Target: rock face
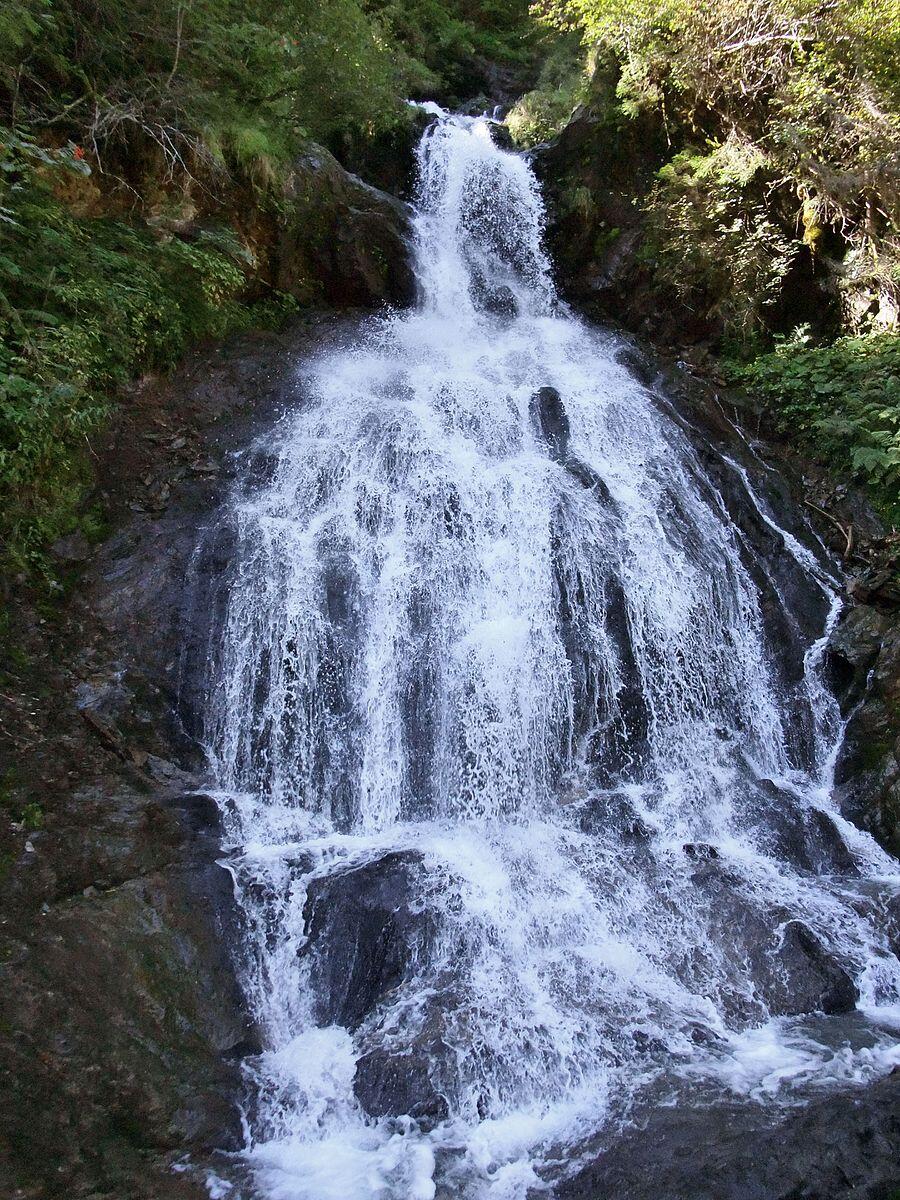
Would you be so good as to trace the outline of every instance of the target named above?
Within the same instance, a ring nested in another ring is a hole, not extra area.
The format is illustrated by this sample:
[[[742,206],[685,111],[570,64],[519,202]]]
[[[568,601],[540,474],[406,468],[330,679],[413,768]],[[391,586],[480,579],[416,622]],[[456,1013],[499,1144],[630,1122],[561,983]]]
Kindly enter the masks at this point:
[[[680,1106],[660,1108],[645,1116],[637,1115],[633,1127],[609,1145],[588,1166],[555,1189],[556,1200],[598,1200],[599,1196],[619,1200],[890,1200],[900,1183],[900,1074],[896,1073],[874,1084],[810,1103],[807,1107],[792,1110],[779,1121],[772,1113],[747,1105],[718,1105],[714,1108]]]
[[[185,575],[203,522],[209,520],[237,463],[233,455],[276,417],[298,353],[344,331],[349,319],[326,318],[274,335],[249,336],[195,357],[172,384],[137,387],[104,445],[95,441],[115,533],[102,547],[79,547],[75,566],[68,546],[60,557],[73,572],[69,600],[47,619],[24,602],[19,610],[17,667],[4,668],[0,722],[0,1086],[0,1194],[13,1200],[90,1197],[112,1200],[199,1200],[208,1196],[203,1177],[214,1152],[240,1146],[241,1057],[257,1049],[257,1034],[245,1008],[229,952],[241,940],[230,875],[222,867],[217,805],[204,791],[203,759],[183,722],[177,696],[198,702],[180,653],[195,614],[185,605]],[[228,562],[225,545],[209,570]],[[18,686],[22,704],[5,710]],[[172,1173],[187,1155],[194,1167]]]
[[[844,711],[849,715],[845,741],[837,769],[839,795],[845,815],[871,832],[892,853],[900,856],[900,613],[863,604],[849,609],[835,631],[829,646],[830,661]]]
[[[296,164],[284,188],[285,213],[278,243],[276,286],[304,303],[326,302],[334,305],[376,307],[384,303],[406,306],[415,296],[415,282],[410,259],[410,210],[404,202],[369,185],[347,171],[322,147],[312,147]]]
[[[663,130],[645,115],[628,122],[610,123],[615,81],[600,70],[593,83],[598,98],[580,106],[556,139],[532,152],[533,166],[542,183],[548,209],[547,235],[562,293],[595,316],[612,317],[638,329],[653,310],[647,291],[649,271],[638,255],[644,231],[639,199],[649,192],[655,173],[671,153]]]
[[[437,931],[434,913],[427,907],[425,873],[421,857],[413,852],[399,851],[310,883],[305,910],[308,940],[303,952],[310,957],[310,984],[317,1001],[317,1019],[322,1025],[341,1024],[357,1034],[362,1048],[353,1088],[363,1108],[372,1116],[409,1115],[426,1127],[447,1116],[447,1103],[432,1075],[441,1060],[440,1036],[427,1021],[424,1032],[410,1044],[396,1044],[378,1028],[379,1008],[393,999],[400,987],[414,979],[418,960],[426,955]]]
[[[417,956],[423,952],[433,929],[428,913],[417,901],[421,860],[413,854],[396,852],[364,865],[311,882],[304,913],[308,938],[304,952],[311,956],[311,981],[318,1007],[317,1017],[322,1025],[339,1024],[355,1031],[386,997],[413,973]]]
[[[0,1073],[6,1099],[0,1130],[8,1176],[0,1167],[4,1196],[75,1196],[91,1193],[116,1196],[195,1195],[193,1183],[166,1178],[166,1157],[186,1150],[208,1156],[218,1148],[239,1148],[242,1136],[235,1103],[242,1085],[235,1058],[251,1036],[227,955],[230,879],[213,861],[194,854],[188,833],[172,849],[176,862],[160,862],[157,869],[100,892],[94,885],[37,913],[32,931],[5,940],[0,1022],[16,1035],[3,1037]],[[154,809],[161,797],[144,798],[138,821],[150,827],[139,836],[150,849],[153,820],[163,822],[175,809]],[[123,801],[111,786],[103,798],[109,808]],[[45,857],[45,846],[37,843],[36,858]]]
[[[719,285],[710,278],[692,285],[691,295],[685,296],[659,248],[646,214],[662,167],[679,152],[698,144],[698,130],[687,123],[668,122],[662,110],[649,108],[626,118],[617,93],[619,67],[601,58],[595,69],[588,96],[556,138],[531,152],[548,204],[548,238],[562,292],[597,319],[613,320],[662,342],[681,348],[696,342],[719,344],[725,331],[723,305],[735,284]],[[820,334],[834,336],[840,327],[836,273],[821,253],[814,256],[797,231],[794,193],[769,182],[754,192],[753,201],[792,244],[792,259],[774,296],[759,299],[759,317],[773,332],[786,332],[808,323]]]
[[[558,462],[564,462],[568,454],[568,446],[570,434],[570,424],[559,392],[551,387],[542,387],[532,397],[530,407],[532,417],[543,439],[547,444],[551,458]]]

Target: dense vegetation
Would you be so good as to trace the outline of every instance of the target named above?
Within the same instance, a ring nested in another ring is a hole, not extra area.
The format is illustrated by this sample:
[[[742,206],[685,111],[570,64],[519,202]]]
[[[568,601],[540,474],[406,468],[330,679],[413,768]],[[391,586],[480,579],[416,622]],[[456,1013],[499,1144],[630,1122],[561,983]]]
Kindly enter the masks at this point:
[[[764,393],[778,422],[833,464],[871,482],[886,513],[894,514],[900,476],[894,335],[900,301],[900,5],[894,0],[537,0],[530,17],[527,0],[113,0],[0,0],[0,529],[8,563],[41,564],[41,548],[81,519],[91,435],[126,382],[140,371],[171,366],[191,341],[280,316],[291,304],[265,285],[238,213],[278,213],[281,179],[310,138],[337,151],[387,134],[409,119],[404,96],[468,99],[486,87],[487,63],[520,70],[542,61],[535,88],[514,107],[509,126],[522,145],[552,137],[580,101],[602,110],[604,138],[657,122],[665,147],[651,187],[639,198],[644,220],[640,253],[661,311],[681,307],[706,324],[735,377]]]
[[[343,138],[369,139],[409,119],[404,96],[434,94],[449,100],[478,91],[481,57],[520,66],[533,56],[536,36],[523,0],[133,0],[0,0],[0,529],[7,564],[42,564],[42,547],[74,525],[89,469],[89,436],[114,402],[117,389],[142,370],[172,365],[191,341],[275,316],[290,304],[265,289],[239,219],[255,209],[278,214],[281,177],[310,138],[339,147]]]
[[[747,363],[730,363],[734,378],[770,404],[778,428],[786,436],[800,439],[841,474],[865,481],[889,521],[900,527],[900,339],[895,332],[841,338],[828,345],[810,346],[800,338],[784,342]]]
[[[744,380],[762,386],[782,425],[786,422],[818,453],[871,483],[885,510],[896,516],[900,469],[896,432],[900,419],[896,389],[882,384],[896,379],[888,330],[896,333],[900,293],[900,7],[897,0],[539,0],[535,7],[545,21],[581,36],[583,55],[521,102],[512,124],[523,142],[548,136],[578,99],[604,111],[604,137],[628,138],[628,127],[657,129],[662,150],[653,186],[639,199],[643,210],[642,254],[659,308],[689,312],[694,327],[706,327],[715,348],[729,357]],[[816,381],[798,407],[798,389],[814,376]],[[741,368],[761,355],[757,369]]]

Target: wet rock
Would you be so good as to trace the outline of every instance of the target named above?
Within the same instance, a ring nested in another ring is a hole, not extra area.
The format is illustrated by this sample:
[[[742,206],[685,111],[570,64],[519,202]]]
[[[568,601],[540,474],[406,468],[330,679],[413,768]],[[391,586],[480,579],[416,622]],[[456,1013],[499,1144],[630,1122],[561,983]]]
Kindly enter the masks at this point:
[[[569,454],[570,424],[562,398],[555,388],[544,386],[532,396],[530,403],[530,414],[538,433],[547,446],[551,458],[562,465],[587,489],[593,492],[603,503],[612,504],[612,497],[606,484],[594,469]]]
[[[862,697],[867,684],[869,673],[878,659],[892,623],[886,615],[873,608],[860,604],[847,611],[830,638],[827,651],[834,684],[846,706],[854,704]]]
[[[530,412],[542,439],[546,442],[551,457],[560,463],[566,459],[570,435],[570,425],[561,396],[555,388],[546,386],[539,389],[532,397],[530,403]]]
[[[763,908],[742,894],[741,883],[719,859],[699,857],[691,879],[707,906],[707,918],[712,938],[731,964],[735,983],[733,995],[725,998],[726,1005],[742,1020],[762,1015],[793,1016],[814,1012],[839,1013],[853,1010],[858,996],[853,980],[804,923],[787,919],[778,907]],[[744,991],[747,982],[752,985],[752,998]]]
[[[894,953],[900,958],[900,893],[886,900],[885,907],[886,925],[889,943]]]
[[[566,469],[588,490],[594,493],[595,497],[607,506],[614,503],[611,494],[607,485],[600,475],[591,467],[570,455],[565,460]]]
[[[134,696],[124,682],[124,670],[114,670],[99,674],[78,684],[75,690],[76,704],[80,712],[89,713],[109,724],[114,723],[129,707]]]
[[[647,351],[633,342],[627,342],[615,355],[616,361],[627,367],[630,372],[646,387],[650,387],[661,373],[659,365]]]
[[[828,650],[830,665],[844,712],[850,716],[836,770],[838,797],[843,814],[872,833],[890,853],[900,854],[900,623],[895,614],[860,605],[850,610],[834,632]]]
[[[483,312],[501,317],[512,318],[518,314],[518,302],[514,291],[506,285],[498,285],[494,282],[477,277],[477,268],[472,290],[472,297],[477,307]]]
[[[824,811],[799,804],[794,796],[763,779],[745,801],[745,812],[750,821],[758,844],[766,853],[801,870],[816,873],[854,875],[858,873],[854,859],[831,815]]]
[[[317,1020],[323,1024],[341,1024],[356,1032],[361,1049],[353,1089],[364,1110],[373,1116],[410,1116],[428,1129],[447,1117],[449,1108],[443,1077],[454,1078],[453,1057],[443,1037],[444,1021],[458,1003],[456,996],[421,997],[423,1024],[399,1038],[382,1021],[388,1007],[415,975],[419,959],[426,959],[436,932],[436,917],[428,902],[429,885],[420,855],[409,851],[396,851],[377,859],[310,882],[305,911],[309,939],[302,953],[310,956],[310,985],[314,995]]]
[[[654,832],[634,810],[626,797],[617,792],[609,792],[590,797],[579,804],[575,811],[581,831],[595,835],[605,841],[614,838],[623,846],[633,851],[646,852]]]
[[[408,1049],[391,1050],[377,1049],[365,1054],[359,1059],[354,1084],[355,1095],[366,1112],[374,1117],[407,1115],[418,1121],[422,1128],[430,1129],[449,1116],[448,1102],[435,1085],[431,1073],[433,1059],[427,1048],[414,1046]]]
[[[894,554],[886,557],[882,555],[881,560],[860,570],[849,582],[848,591],[857,603],[867,605],[871,604],[880,606],[890,611],[900,606],[900,556]]]
[[[332,304],[371,307],[385,303],[409,305],[416,294],[410,252],[410,210],[406,204],[350,175],[325,149],[314,147],[298,160],[285,187],[285,214],[278,252],[277,287],[304,303],[324,300]]]
[[[493,120],[488,124],[489,135],[494,144],[504,150],[514,150],[515,146],[510,131],[505,125]]]
[[[704,843],[695,843],[686,843],[682,848],[687,857],[699,860],[712,860],[720,858],[719,853],[714,846]]]
[[[857,989],[848,973],[829,955],[820,941],[804,923],[795,920],[788,923],[783,931],[780,946],[771,958],[785,978],[785,983],[777,980],[769,983],[770,1011],[785,1015],[796,1015],[816,1011],[833,1014],[852,1011],[858,998]]]
[[[789,1111],[723,1102],[714,1106],[677,1105],[637,1115],[629,1128],[603,1146],[595,1158],[572,1178],[558,1184],[552,1194],[559,1200],[597,1200],[598,1196],[626,1200],[889,1200],[900,1185],[900,1074],[894,1074],[864,1088],[852,1088]]]
[[[419,955],[423,955],[434,932],[433,918],[421,901],[424,871],[421,858],[412,852],[394,852],[372,862],[342,870],[310,882],[304,913],[308,938],[302,953],[310,956],[310,979],[320,1024],[341,1024],[354,1031],[414,972]]]

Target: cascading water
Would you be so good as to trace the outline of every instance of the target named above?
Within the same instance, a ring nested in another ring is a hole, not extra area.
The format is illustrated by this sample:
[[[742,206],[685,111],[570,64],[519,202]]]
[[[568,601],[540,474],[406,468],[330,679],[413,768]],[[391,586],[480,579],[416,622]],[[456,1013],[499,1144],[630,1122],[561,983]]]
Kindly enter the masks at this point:
[[[222,618],[213,631],[206,735],[226,824],[230,864],[246,923],[243,981],[266,1047],[246,1068],[253,1087],[246,1150],[260,1197],[313,1200],[519,1197],[576,1158],[584,1139],[687,1087],[789,1102],[810,1088],[888,1069],[895,1061],[900,967],[878,926],[879,905],[897,888],[896,864],[833,811],[829,784],[842,724],[820,673],[826,638],[839,610],[826,559],[781,528],[743,466],[699,452],[664,403],[618,362],[619,341],[575,319],[556,298],[541,244],[542,204],[527,162],[494,146],[487,121],[440,115],[421,141],[415,251],[422,299],[413,311],[374,320],[358,345],[324,353],[303,371],[302,402],[262,448],[269,464],[264,482],[247,482],[234,498],[235,551]]]

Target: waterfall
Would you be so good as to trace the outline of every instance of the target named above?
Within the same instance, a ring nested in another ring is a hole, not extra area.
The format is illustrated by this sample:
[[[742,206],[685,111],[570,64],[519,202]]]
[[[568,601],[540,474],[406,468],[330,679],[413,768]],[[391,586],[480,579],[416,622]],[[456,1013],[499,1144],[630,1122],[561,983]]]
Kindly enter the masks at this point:
[[[268,1200],[521,1200],[643,1105],[720,1093],[777,1105],[899,1064],[900,969],[877,915],[898,882],[896,864],[834,809],[831,776],[843,724],[822,672],[826,638],[840,610],[829,561],[772,509],[752,470],[702,447],[660,394],[630,372],[619,337],[581,321],[557,297],[542,243],[542,200],[527,161],[494,145],[489,121],[439,113],[420,143],[414,250],[421,298],[411,311],[373,318],[359,338],[303,364],[294,408],[257,449],[227,513],[235,544],[210,639],[205,737],[225,826],[225,853],[243,915],[242,981],[264,1048],[248,1062],[247,1157],[257,1195]]]

